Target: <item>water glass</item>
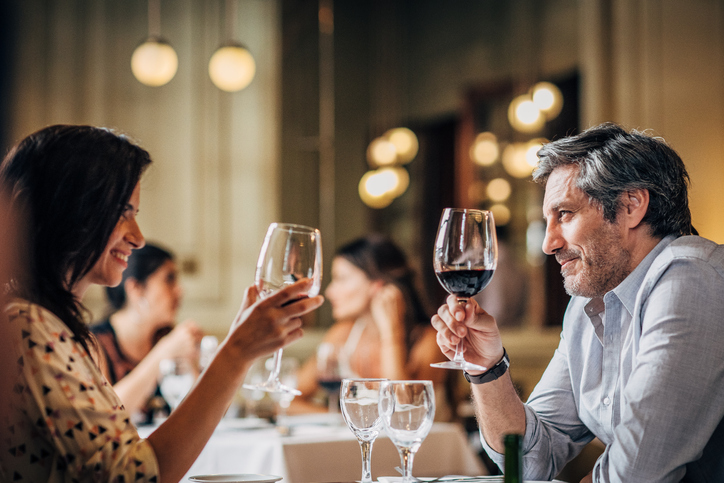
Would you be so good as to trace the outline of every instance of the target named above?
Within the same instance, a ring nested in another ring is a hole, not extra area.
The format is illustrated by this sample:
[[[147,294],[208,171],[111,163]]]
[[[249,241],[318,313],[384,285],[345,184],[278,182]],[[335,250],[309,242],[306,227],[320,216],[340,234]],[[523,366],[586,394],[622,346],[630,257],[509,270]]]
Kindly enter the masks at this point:
[[[386,434],[396,446],[400,454],[403,471],[403,483],[412,483],[416,480],[412,476],[413,458],[432,427],[435,413],[435,399],[432,381],[384,381],[381,385],[379,405],[379,411]]]
[[[379,414],[379,400],[381,384],[386,379],[343,379],[340,394],[340,403],[343,417],[347,425],[359,441],[362,455],[362,472],[361,483],[371,483],[371,454],[372,446],[382,427],[382,421]]]

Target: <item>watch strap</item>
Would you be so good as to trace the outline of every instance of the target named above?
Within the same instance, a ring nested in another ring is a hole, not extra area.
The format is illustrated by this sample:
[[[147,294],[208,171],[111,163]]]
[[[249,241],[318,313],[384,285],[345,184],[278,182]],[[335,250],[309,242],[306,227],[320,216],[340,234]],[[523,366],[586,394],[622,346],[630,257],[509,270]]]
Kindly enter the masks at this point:
[[[479,375],[471,375],[464,371],[464,376],[469,383],[476,384],[482,384],[496,380],[504,374],[508,369],[510,365],[510,361],[507,352],[504,347],[504,352],[503,356],[499,362],[487,371]]]

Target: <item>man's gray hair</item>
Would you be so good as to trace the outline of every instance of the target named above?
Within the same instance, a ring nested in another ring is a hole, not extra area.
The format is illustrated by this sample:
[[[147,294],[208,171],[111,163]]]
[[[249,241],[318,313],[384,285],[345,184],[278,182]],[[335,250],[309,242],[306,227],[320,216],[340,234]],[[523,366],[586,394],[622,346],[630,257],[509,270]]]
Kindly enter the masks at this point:
[[[622,195],[629,191],[645,188],[649,193],[649,206],[643,221],[651,227],[652,236],[660,238],[670,234],[685,235],[696,233],[691,224],[691,217],[688,201],[689,176],[681,159],[675,151],[667,145],[663,139],[649,136],[634,130],[629,132],[614,123],[603,123],[574,136],[563,138],[545,145],[538,151],[539,163],[533,175],[534,181],[544,186],[552,171],[561,166],[574,165],[579,167],[576,184],[589,198],[591,202],[601,207],[606,220],[614,222],[622,205]]]

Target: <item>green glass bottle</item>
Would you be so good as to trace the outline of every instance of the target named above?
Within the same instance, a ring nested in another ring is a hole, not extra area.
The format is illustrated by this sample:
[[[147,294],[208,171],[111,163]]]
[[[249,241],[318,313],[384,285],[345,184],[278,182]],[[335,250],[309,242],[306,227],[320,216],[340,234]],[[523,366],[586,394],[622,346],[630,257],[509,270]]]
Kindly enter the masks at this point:
[[[518,434],[508,434],[504,436],[504,483],[523,483],[522,443],[523,439],[522,435]]]

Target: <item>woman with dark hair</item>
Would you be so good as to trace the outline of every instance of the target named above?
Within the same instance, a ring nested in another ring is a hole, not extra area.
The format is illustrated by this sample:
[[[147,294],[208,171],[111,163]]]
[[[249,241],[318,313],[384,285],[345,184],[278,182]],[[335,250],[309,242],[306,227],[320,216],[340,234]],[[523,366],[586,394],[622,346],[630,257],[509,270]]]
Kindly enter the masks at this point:
[[[437,383],[436,390],[441,397],[445,394],[444,386],[449,372],[429,367],[430,363],[445,360],[436,343],[436,332],[429,323],[430,315],[424,307],[415,285],[413,273],[402,250],[388,238],[374,234],[353,241],[338,249],[332,263],[332,280],[324,293],[332,305],[332,314],[335,322],[322,341],[339,347],[342,365],[348,373],[341,375],[371,378],[406,379],[427,379]],[[305,363],[299,374],[298,388],[303,393],[300,401],[294,400],[294,410],[298,411],[314,409],[311,400],[318,388],[317,360],[313,357]],[[450,416],[442,403],[436,418],[444,419]]]
[[[43,481],[178,482],[198,455],[223,415],[253,361],[301,337],[301,316],[322,304],[322,297],[299,299],[311,284],[304,279],[255,304],[258,295],[253,286],[246,290],[242,306],[220,348],[183,402],[147,440],[140,439],[127,411],[96,365],[96,349],[83,317],[82,297],[91,284],[114,286],[120,283],[130,252],[146,243],[136,221],[140,200],[140,176],[150,162],[149,153],[109,130],[85,126],[50,126],[27,137],[10,151],[0,166],[0,184],[6,183],[14,208],[23,216],[27,226],[27,267],[10,282],[13,298],[4,308],[14,349],[13,393],[1,395],[10,399],[10,413],[3,421],[0,449],[0,475],[12,481]]]
[[[90,328],[102,349],[105,362],[101,369],[128,411],[134,416],[144,413],[140,421],[152,419],[154,410],[159,407],[158,401],[161,396],[158,391],[159,365],[163,359],[181,359],[198,377],[199,346],[203,333],[194,321],[188,320],[174,327],[183,292],[178,280],[178,270],[172,253],[158,246],[147,244],[142,248],[134,250],[128,260],[128,266],[124,271],[121,283],[115,287],[105,287],[108,299],[114,311],[110,316]],[[165,406],[162,399],[160,406]]]

